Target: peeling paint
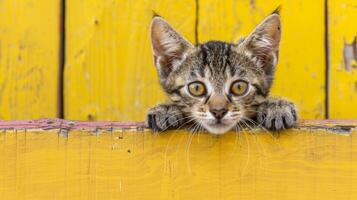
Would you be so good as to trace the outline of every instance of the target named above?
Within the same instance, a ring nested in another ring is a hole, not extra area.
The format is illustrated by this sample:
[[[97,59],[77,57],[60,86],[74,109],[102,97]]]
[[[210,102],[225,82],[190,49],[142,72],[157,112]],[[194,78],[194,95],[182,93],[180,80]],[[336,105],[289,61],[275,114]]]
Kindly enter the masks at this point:
[[[348,134],[352,133],[352,131],[357,129],[357,126],[355,125],[342,125],[326,126],[313,125],[309,126],[305,126],[307,127],[302,126],[295,128],[298,130],[308,130],[312,131],[314,130],[323,131],[331,133],[342,134]]]
[[[69,134],[69,132],[74,130],[89,131],[97,135],[104,131],[115,132],[119,132],[123,133],[129,131],[141,132],[149,131],[146,126],[144,122],[131,122],[109,121],[99,121],[95,122],[83,121],[74,121],[59,119],[40,119],[38,120],[8,121],[0,121],[0,130],[23,130],[23,129],[35,131],[41,131],[57,130],[59,135],[63,136],[67,138]],[[294,129],[295,130],[308,130],[312,131],[315,130],[324,131],[332,133],[350,133],[355,130],[357,130],[357,119],[352,119],[350,120],[303,120],[298,123]],[[123,139],[123,135],[122,135],[117,139]]]
[[[353,42],[349,44],[347,43],[345,37],[344,40],[344,46],[343,53],[345,68],[346,71],[351,71],[353,67],[354,68],[357,68],[357,37],[356,35]]]

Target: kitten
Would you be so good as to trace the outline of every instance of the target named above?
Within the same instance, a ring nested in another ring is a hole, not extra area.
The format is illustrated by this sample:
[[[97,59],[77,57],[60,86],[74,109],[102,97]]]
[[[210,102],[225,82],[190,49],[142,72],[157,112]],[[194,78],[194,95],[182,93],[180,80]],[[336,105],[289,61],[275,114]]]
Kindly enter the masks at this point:
[[[273,81],[275,68],[278,60],[279,46],[281,35],[281,23],[279,14],[272,14],[263,20],[248,37],[236,43],[229,43],[218,41],[211,41],[195,46],[184,38],[161,17],[154,17],[151,26],[151,39],[155,63],[158,73],[161,86],[169,98],[169,102],[155,106],[149,110],[147,117],[147,125],[155,131],[162,131],[173,128],[179,128],[187,124],[197,124],[213,134],[222,134],[236,127],[240,123],[253,120],[267,129],[272,130],[280,130],[292,127],[297,119],[296,109],[293,103],[283,99],[268,96]]]

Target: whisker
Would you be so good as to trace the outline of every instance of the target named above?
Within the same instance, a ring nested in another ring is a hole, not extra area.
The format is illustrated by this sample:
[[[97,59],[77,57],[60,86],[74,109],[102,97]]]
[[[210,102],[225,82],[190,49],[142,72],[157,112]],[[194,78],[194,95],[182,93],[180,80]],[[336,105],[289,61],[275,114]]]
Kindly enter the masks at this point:
[[[234,156],[234,152],[235,153],[237,149],[238,139],[238,135],[239,133],[237,129],[237,123],[234,127],[235,138],[233,152],[232,150],[231,156]]]
[[[174,117],[181,115],[182,115],[182,112],[178,111],[174,112],[173,113],[173,114],[168,117],[164,119],[163,124],[167,123],[167,121]],[[182,118],[179,119],[174,122],[175,123],[182,119]],[[161,121],[160,122],[161,124]]]
[[[193,138],[194,137],[196,128],[200,126],[200,122],[196,121],[195,121],[193,125],[190,128],[193,126],[194,126],[193,130],[194,131],[189,134],[188,143],[186,145],[186,159],[187,167],[190,174],[191,172],[191,166],[189,157],[189,153]]]
[[[247,146],[247,160],[245,165],[242,170],[242,174],[245,172],[249,164],[250,158],[250,147],[249,140],[247,134],[244,134],[246,140]]]
[[[264,127],[263,126],[248,118],[244,118],[244,120],[247,120],[260,128],[263,129],[264,132],[268,133],[269,136],[276,142],[278,142],[277,138],[269,131]],[[279,146],[280,148],[280,145],[281,144],[277,143]]]
[[[256,134],[253,134],[253,132],[250,132],[251,135],[255,137],[254,138],[257,140],[255,141],[259,148],[259,151],[260,149],[263,153],[263,155],[265,155],[265,151],[260,141],[259,140],[259,144],[258,145],[259,136],[258,138]],[[247,122],[241,121],[245,124],[246,124],[246,126],[250,127],[249,124],[246,123]]]

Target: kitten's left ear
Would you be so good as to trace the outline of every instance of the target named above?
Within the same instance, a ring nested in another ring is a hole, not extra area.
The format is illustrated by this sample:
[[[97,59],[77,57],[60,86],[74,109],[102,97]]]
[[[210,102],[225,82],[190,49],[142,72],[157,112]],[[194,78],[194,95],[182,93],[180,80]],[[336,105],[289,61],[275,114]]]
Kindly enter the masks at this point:
[[[281,23],[280,16],[274,13],[264,19],[246,39],[244,39],[242,43],[238,45],[238,49],[242,52],[247,52],[251,56],[257,58],[260,62],[263,68],[267,74],[272,75],[274,71],[274,68],[277,63],[279,54],[279,48],[281,37]]]

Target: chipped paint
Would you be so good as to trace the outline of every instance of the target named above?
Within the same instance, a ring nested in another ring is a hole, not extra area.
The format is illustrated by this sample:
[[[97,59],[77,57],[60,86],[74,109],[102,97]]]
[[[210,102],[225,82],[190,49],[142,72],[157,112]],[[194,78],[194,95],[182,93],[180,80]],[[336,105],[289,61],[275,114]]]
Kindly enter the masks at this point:
[[[96,133],[103,130],[108,130],[113,131],[118,129],[123,130],[127,130],[142,131],[145,127],[145,122],[123,122],[105,121],[93,122],[79,121],[75,121],[59,119],[40,119],[38,120],[34,120],[12,121],[0,121],[0,130],[18,130],[16,129],[22,130],[22,129],[39,131],[40,130],[45,131],[54,130],[58,130],[60,135],[65,134],[69,131],[74,130],[81,130],[92,131]]]
[[[351,43],[347,43],[345,37],[344,40],[343,56],[344,60],[345,68],[346,71],[350,71],[353,69],[357,68],[357,37],[356,35],[354,39]]]

